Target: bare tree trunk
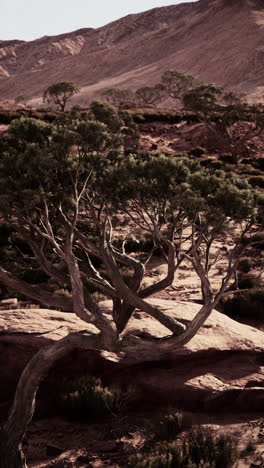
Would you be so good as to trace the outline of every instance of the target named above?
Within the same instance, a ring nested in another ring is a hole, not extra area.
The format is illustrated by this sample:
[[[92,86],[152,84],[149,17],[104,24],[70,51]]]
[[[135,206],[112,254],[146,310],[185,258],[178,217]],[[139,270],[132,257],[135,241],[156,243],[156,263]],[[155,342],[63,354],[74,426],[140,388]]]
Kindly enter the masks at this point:
[[[0,442],[0,468],[27,468],[25,457],[22,450],[22,445],[14,446],[9,442],[7,434],[0,432],[1,441]]]
[[[40,384],[52,366],[56,361],[75,348],[94,349],[101,349],[101,335],[84,332],[71,334],[51,345],[43,348],[32,358],[25,368],[20,378],[13,403],[8,420],[0,432],[0,468],[25,468],[27,467],[24,455],[22,449],[22,445],[26,430],[33,417],[35,406],[35,398]]]
[[[7,271],[0,267],[0,282],[6,286],[16,291],[25,296],[37,301],[37,302],[49,307],[54,307],[69,312],[73,312],[73,304],[71,299],[58,294],[49,293],[49,292],[42,289],[38,286],[29,284],[17,278],[13,275]]]

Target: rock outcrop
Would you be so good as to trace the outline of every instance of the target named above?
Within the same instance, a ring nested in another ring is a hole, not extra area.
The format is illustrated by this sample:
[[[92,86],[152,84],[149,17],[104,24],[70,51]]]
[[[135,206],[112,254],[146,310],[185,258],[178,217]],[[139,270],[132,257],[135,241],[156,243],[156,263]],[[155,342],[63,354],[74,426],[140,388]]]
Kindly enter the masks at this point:
[[[155,405],[157,401],[167,404],[176,404],[183,408],[205,410],[224,408],[251,410],[263,410],[264,400],[264,333],[257,329],[234,321],[215,310],[206,323],[188,345],[177,351],[165,360],[126,366],[125,362],[115,363],[102,358],[99,353],[77,350],[57,363],[41,387],[40,399],[52,400],[54,384],[64,377],[72,377],[88,374],[101,376],[104,383],[118,385],[125,390],[132,387],[136,399],[141,400],[143,405]],[[87,325],[71,313],[63,313],[50,310],[32,309],[20,309],[16,310],[0,311],[0,372],[1,378],[0,401],[10,400],[13,394],[20,374],[28,361],[40,348],[63,337],[69,332],[85,329]],[[147,334],[157,338],[168,334],[166,329],[156,321],[138,310],[129,324],[128,332],[135,334]],[[187,323],[192,319],[199,309],[198,304],[152,299],[151,302],[157,304],[167,313]],[[106,314],[109,310],[110,303],[103,303]]]

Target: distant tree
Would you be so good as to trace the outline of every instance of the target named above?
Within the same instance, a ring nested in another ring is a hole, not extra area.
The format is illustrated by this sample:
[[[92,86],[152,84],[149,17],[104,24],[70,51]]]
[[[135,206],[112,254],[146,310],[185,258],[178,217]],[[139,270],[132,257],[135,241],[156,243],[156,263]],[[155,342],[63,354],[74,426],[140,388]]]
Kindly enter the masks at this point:
[[[77,85],[70,81],[61,81],[63,82],[58,82],[48,87],[43,93],[43,102],[52,103],[58,105],[61,111],[64,111],[67,103],[72,97],[72,96],[80,91],[80,89]]]
[[[162,84],[158,84],[153,87],[142,87],[136,90],[136,97],[141,104],[146,104],[154,107],[158,106],[156,105],[161,102],[165,95],[166,87]]]
[[[132,90],[128,89],[114,88],[109,88],[104,91],[101,96],[103,100],[108,102],[117,107],[124,105],[128,105],[128,106],[135,101],[135,94]]]
[[[16,96],[14,101],[15,101],[16,104],[24,104],[22,105],[26,106],[28,102],[29,102],[31,98],[27,95],[25,94],[21,94],[17,96]]]
[[[261,135],[264,131],[264,109],[262,105],[254,106],[250,106],[242,101],[240,97],[221,88],[213,84],[203,84],[186,93],[183,98],[184,106],[188,109],[197,112],[205,123],[210,132],[215,135],[218,141],[221,141],[224,147],[231,153],[234,163],[238,163],[241,158],[247,156],[247,145],[253,138]]]
[[[205,118],[210,117],[211,112],[215,110],[219,104],[223,102],[224,98],[224,89],[214,84],[201,84],[193,88],[184,93],[183,98],[183,103],[186,108],[202,114]]]
[[[172,98],[181,102],[184,95],[188,90],[192,89],[195,85],[195,80],[191,75],[180,72],[174,69],[170,69],[163,74],[161,78],[161,82],[164,86],[167,92],[168,96]]]

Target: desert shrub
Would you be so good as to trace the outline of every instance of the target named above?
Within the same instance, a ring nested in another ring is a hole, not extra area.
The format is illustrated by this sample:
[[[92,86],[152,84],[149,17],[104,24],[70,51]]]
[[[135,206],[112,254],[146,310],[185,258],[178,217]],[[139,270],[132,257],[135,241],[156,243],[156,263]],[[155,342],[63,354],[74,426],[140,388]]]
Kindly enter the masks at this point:
[[[209,158],[205,159],[200,162],[201,166],[203,166],[207,168],[211,168],[217,170],[222,168],[223,167],[223,163],[222,162],[217,160],[214,158]]]
[[[151,250],[154,246],[153,236],[149,235],[135,236],[132,235],[126,238],[125,246],[126,253],[139,252],[149,253]],[[118,240],[114,243],[117,247],[121,247],[123,240]]]
[[[264,188],[264,176],[253,176],[255,177],[250,177],[248,180],[248,181],[252,186],[253,187],[255,188],[256,187]]]
[[[129,285],[131,280],[132,279],[134,275],[134,271],[131,269],[127,267],[124,267],[122,270],[122,276],[123,280],[125,283],[125,284]]]
[[[175,412],[171,411],[164,415],[160,422],[158,426],[158,431],[157,436],[162,440],[166,440],[168,441],[175,440],[178,435],[182,432],[190,428],[191,426],[191,420],[189,416],[182,412],[178,411]]]
[[[161,122],[173,124],[179,123],[185,121],[188,123],[196,123],[200,121],[199,117],[196,113],[190,112],[184,112],[176,111],[169,109],[168,110],[164,109],[153,109],[147,108],[149,109],[140,109],[130,110],[129,112],[133,118],[134,122],[139,124],[142,123],[146,123]]]
[[[108,297],[101,292],[99,291],[95,291],[92,295],[94,299],[97,303],[99,303],[108,299]]]
[[[20,118],[20,114],[18,112],[2,111],[0,113],[0,124],[8,125],[15,119]]]
[[[71,107],[71,112],[78,112],[82,110],[80,105],[76,104]]]
[[[58,294],[66,297],[70,297],[71,295],[71,293],[69,289],[63,288],[58,288],[60,289],[55,289],[54,292],[54,294]]]
[[[240,165],[239,170],[239,174],[244,174],[248,176],[262,176],[263,174],[263,172],[261,170],[257,169],[251,169],[247,167],[244,167]]]
[[[230,164],[236,164],[236,159],[230,154],[224,154],[219,156],[219,160],[223,162],[223,163]]]
[[[238,277],[238,288],[242,290],[246,289],[250,289],[259,287],[261,283],[261,279],[257,276],[245,274],[239,274]]]
[[[264,158],[258,158],[254,159],[253,163],[254,167],[257,167],[255,168],[262,170],[260,171],[264,171]]]
[[[205,153],[205,149],[199,146],[197,147],[192,149],[189,153],[191,155],[198,158],[204,155]]]
[[[38,284],[45,283],[48,281],[49,277],[46,273],[41,270],[32,268],[29,264],[28,269],[23,270],[20,275],[20,278],[30,284]]]
[[[183,442],[183,452],[185,456],[185,459],[190,460],[198,467],[207,465],[208,467],[221,468],[227,468],[232,467],[238,456],[237,444],[230,436],[222,435],[217,437],[212,429],[207,427],[205,428],[198,426],[187,433],[187,434]]]
[[[233,316],[243,319],[252,319],[256,320],[263,321],[264,317],[264,293],[263,289],[252,289],[234,295],[222,301],[222,309],[224,313],[232,317]]]
[[[238,266],[238,270],[244,273],[248,273],[249,272],[251,268],[251,264],[250,259],[246,258],[242,258],[239,263]]]
[[[255,248],[259,249],[260,250],[264,250],[264,232],[259,232],[255,234],[254,235],[253,240]]]
[[[201,166],[205,167],[209,167],[213,164],[212,163],[216,161],[215,158],[210,157],[205,159],[201,161],[200,162]]]
[[[47,109],[42,107],[38,108],[36,108],[36,112],[41,113],[46,113],[47,111]]]
[[[154,450],[148,453],[142,453],[135,456],[131,457],[129,466],[135,468],[196,468],[200,467],[207,468],[232,468],[238,457],[237,443],[231,437],[223,435],[217,436],[211,428],[196,427],[187,433],[181,442],[162,443],[157,445]]]
[[[72,382],[65,382],[62,389],[58,392],[58,405],[61,412],[67,419],[86,422],[93,421],[114,412],[120,405],[122,394],[119,390],[111,390],[107,387],[103,387],[100,380],[92,377],[82,377]]]
[[[130,458],[129,467],[134,468],[175,468],[179,467],[192,468],[195,466],[191,464],[191,461],[188,465],[184,465],[182,456],[181,449],[178,444],[174,443],[169,444],[164,444],[157,446],[155,450],[147,454],[143,453],[138,454]]]
[[[243,158],[242,160],[241,158],[240,164],[251,165],[253,161],[251,158]]]
[[[45,122],[52,123],[58,118],[58,113],[52,112],[48,112],[44,113],[42,118]]]

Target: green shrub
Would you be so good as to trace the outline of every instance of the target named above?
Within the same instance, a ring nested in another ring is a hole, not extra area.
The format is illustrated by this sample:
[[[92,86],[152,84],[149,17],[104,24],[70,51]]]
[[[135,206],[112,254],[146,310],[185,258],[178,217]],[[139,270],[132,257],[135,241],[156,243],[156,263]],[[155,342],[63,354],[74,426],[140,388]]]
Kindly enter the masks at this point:
[[[126,252],[129,253],[135,252],[136,253],[140,252],[149,253],[154,246],[153,236],[149,235],[145,235],[136,237],[137,236],[132,235],[126,238],[125,247]],[[115,241],[115,246],[119,248],[121,247],[123,243],[122,239]]]
[[[222,309],[224,313],[232,317],[233,316],[244,319],[245,318],[253,319],[258,320],[263,322],[264,318],[264,289],[252,289],[234,295],[222,301]]]
[[[171,411],[162,418],[159,424],[158,429],[158,437],[162,440],[166,440],[168,441],[175,440],[178,435],[185,430],[191,427],[191,421],[189,417],[185,413],[177,411],[176,413]]]
[[[207,427],[205,428],[199,426],[188,432],[183,442],[183,451],[185,459],[190,460],[198,467],[208,465],[208,467],[221,468],[227,468],[232,467],[238,456],[237,443],[229,436],[222,435],[217,437],[212,429]]]
[[[136,109],[128,110],[133,119],[135,123],[140,124],[145,123],[162,122],[172,124],[181,123],[179,122],[185,121],[189,124],[190,123],[196,123],[200,121],[199,115],[195,113],[191,112],[185,112],[177,111],[169,109],[152,109],[149,108],[145,109]]]
[[[249,259],[247,258],[242,258],[239,263],[238,268],[238,270],[244,272],[244,273],[248,273],[251,269],[251,263]]]
[[[71,420],[90,422],[98,419],[116,411],[120,407],[120,403],[123,397],[120,391],[116,390],[111,390],[107,387],[103,387],[100,379],[88,377],[82,377],[72,382],[64,383],[64,388],[58,393],[58,405],[63,416]]]
[[[138,454],[130,459],[129,466],[135,468],[196,468],[200,467],[207,468],[231,468],[238,459],[237,443],[231,437],[222,435],[217,437],[213,430],[209,428],[198,427],[188,432],[181,442],[164,443],[158,444],[154,450],[148,453],[144,453]]]
[[[220,156],[219,155],[219,160],[223,162],[223,163],[230,164],[236,164],[236,159],[230,154],[224,154]]]
[[[254,235],[252,239],[253,244],[254,242],[254,247],[260,250],[264,250],[264,232],[259,232],[255,234]]]
[[[261,279],[259,277],[252,275],[244,274],[240,275],[242,274],[238,275],[238,288],[242,290],[255,288],[259,287],[261,283]]]
[[[250,177],[248,180],[248,181],[252,186],[252,187],[256,188],[254,187],[264,188],[264,176],[253,176],[255,177]]]
[[[215,169],[221,169],[223,167],[223,163],[222,162],[217,160],[214,158],[208,158],[206,159],[205,159],[200,162],[201,166]]]
[[[189,155],[191,155],[198,158],[204,155],[205,153],[205,149],[201,147],[198,146],[198,147],[192,149],[189,153]]]
[[[178,443],[172,442],[174,443],[166,443],[158,444],[152,452],[148,453],[140,453],[130,458],[129,463],[129,467],[134,468],[193,468],[196,466],[189,462],[186,465],[184,462],[183,456],[181,448]]]
[[[264,171],[264,158],[258,158],[254,159],[252,164],[258,169],[261,169],[259,170]]]
[[[0,114],[0,124],[3,124],[8,125],[15,119],[20,118],[21,115],[17,112],[5,111],[1,111]]]

